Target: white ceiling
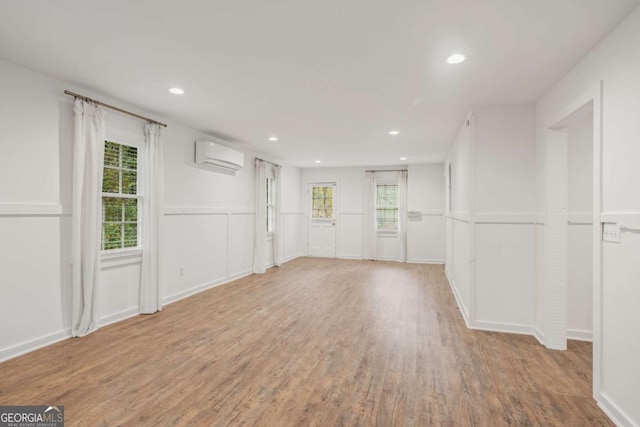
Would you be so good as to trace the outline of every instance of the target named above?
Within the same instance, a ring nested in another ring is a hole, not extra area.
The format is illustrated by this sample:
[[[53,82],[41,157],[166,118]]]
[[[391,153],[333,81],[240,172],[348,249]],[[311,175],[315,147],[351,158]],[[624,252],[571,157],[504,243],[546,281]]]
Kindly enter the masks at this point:
[[[441,161],[472,105],[534,102],[636,6],[639,0],[395,0],[137,0],[1,0],[0,5],[0,56],[57,78],[118,98],[155,113],[301,167],[314,167],[320,158],[323,166],[381,165]],[[467,62],[454,66],[446,63],[447,56],[455,52],[465,53]],[[168,87],[179,86],[187,92],[181,96],[168,94]],[[388,136],[390,129],[400,130],[400,136]],[[276,143],[266,140],[273,134],[280,138]]]

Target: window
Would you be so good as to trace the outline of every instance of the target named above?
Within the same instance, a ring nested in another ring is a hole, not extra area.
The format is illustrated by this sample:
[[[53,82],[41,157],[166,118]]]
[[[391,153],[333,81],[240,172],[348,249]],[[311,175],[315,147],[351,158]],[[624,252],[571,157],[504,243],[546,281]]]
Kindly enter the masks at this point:
[[[266,221],[267,219],[266,229],[268,233],[273,233],[274,229],[274,216],[275,208],[274,195],[275,187],[274,182],[274,178],[266,178],[266,199],[267,203],[266,210]]]
[[[381,231],[396,231],[398,222],[398,184],[377,184],[376,195],[376,207],[377,229]]]
[[[333,218],[333,186],[312,186],[312,220],[329,220]]]
[[[140,194],[138,182],[138,148],[105,140],[102,197],[102,251],[108,251],[140,247]]]

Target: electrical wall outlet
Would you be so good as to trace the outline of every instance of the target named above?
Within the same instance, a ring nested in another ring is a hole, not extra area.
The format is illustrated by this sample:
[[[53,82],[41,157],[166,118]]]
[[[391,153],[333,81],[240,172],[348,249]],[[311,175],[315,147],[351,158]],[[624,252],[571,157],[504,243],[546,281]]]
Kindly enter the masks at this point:
[[[603,241],[605,242],[620,243],[620,226],[616,223],[603,223]]]

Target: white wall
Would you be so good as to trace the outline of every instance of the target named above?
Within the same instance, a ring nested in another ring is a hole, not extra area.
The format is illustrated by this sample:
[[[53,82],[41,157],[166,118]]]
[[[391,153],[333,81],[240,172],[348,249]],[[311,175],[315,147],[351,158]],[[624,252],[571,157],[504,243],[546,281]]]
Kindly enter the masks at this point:
[[[464,318],[467,323],[469,322],[471,303],[472,299],[470,277],[470,205],[471,195],[470,186],[473,174],[472,164],[473,152],[471,127],[473,118],[470,114],[462,126],[445,162],[446,216],[446,256],[445,271],[449,280]]]
[[[443,209],[444,205],[443,182],[443,164],[426,164],[424,165],[409,165],[408,170],[408,209],[421,212],[421,221],[408,221],[407,240],[407,262],[424,263],[442,263],[444,258],[444,240]],[[303,208],[307,211],[310,204],[307,192],[307,184],[313,182],[337,182],[336,220],[337,224],[336,257],[341,258],[364,259],[364,246],[363,239],[365,203],[365,171],[372,169],[395,169],[399,167],[351,167],[349,168],[310,168],[301,170],[301,180],[302,184],[300,194]],[[396,239],[394,235],[381,236],[378,239],[378,258],[384,260],[394,260],[398,259]]]
[[[569,73],[540,100],[537,106],[538,142],[539,209],[544,212],[546,195],[545,131],[555,117],[575,100],[603,81],[602,164],[602,219],[635,228],[640,222],[640,192],[635,191],[635,184],[640,182],[640,169],[637,164],[640,157],[640,95],[640,9],[636,9]],[[640,233],[623,229],[620,243],[603,243],[601,311],[602,346],[600,388],[593,391],[601,406],[622,425],[640,425],[640,410],[637,387],[640,382],[640,341],[637,334],[640,329],[640,272],[637,254],[640,250]]]
[[[590,340],[592,338],[593,270],[592,248],[593,176],[593,116],[591,112],[587,117],[567,127],[568,147],[568,209],[569,221],[567,241],[568,251],[568,291],[567,334],[569,338]]]
[[[408,210],[422,213],[419,221],[407,221],[407,261],[413,263],[443,263],[445,248],[445,220],[444,215],[445,193],[444,164],[427,164],[423,165],[409,165],[408,180]]]
[[[524,333],[532,333],[534,309],[535,257],[535,110],[533,105],[500,105],[474,108],[465,122],[448,156],[452,169],[452,210],[447,216],[447,273],[467,324],[473,328]]]
[[[473,109],[474,121],[475,186],[474,205],[475,276],[473,280],[475,291],[474,324],[485,329],[503,330],[513,332],[530,332],[533,325],[534,310],[535,232],[535,197],[536,193],[535,146],[535,106],[525,105],[478,106]]]
[[[66,337],[71,326],[70,287],[70,231],[73,107],[73,99],[63,94],[64,89],[70,89],[148,115],[120,101],[69,85],[4,61],[0,61],[0,89],[4,95],[0,107],[0,267],[0,361]],[[165,151],[165,216],[161,279],[163,300],[167,303],[201,290],[250,273],[253,253],[254,174],[252,153],[245,156],[245,168],[234,177],[214,172],[193,164],[193,142],[208,136],[175,123],[168,122],[169,126],[162,132]],[[126,257],[103,259],[100,292],[101,324],[112,322],[137,313],[140,254]],[[300,203],[300,173],[298,169],[284,165],[282,172],[283,195],[283,257],[290,260],[304,253],[304,224]],[[106,110],[107,134],[125,134],[131,138],[142,138],[143,122]]]

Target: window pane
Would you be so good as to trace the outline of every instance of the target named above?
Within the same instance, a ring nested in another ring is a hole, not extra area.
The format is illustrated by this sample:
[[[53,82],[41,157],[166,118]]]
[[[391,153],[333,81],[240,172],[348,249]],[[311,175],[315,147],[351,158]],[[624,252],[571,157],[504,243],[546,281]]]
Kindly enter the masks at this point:
[[[137,169],[137,153],[138,149],[136,147],[126,146],[122,145],[122,167],[129,169]]]
[[[105,165],[118,167],[120,158],[120,144],[112,143],[114,142],[105,141],[104,162]]]
[[[115,198],[103,198],[103,214],[104,222],[122,222],[122,200]]]
[[[379,208],[375,211],[377,211],[377,228],[380,230],[397,230],[397,225],[398,209]]]
[[[137,224],[124,224],[124,248],[136,247],[138,244],[137,232],[138,228]]]
[[[124,220],[127,222],[137,222],[138,218],[138,199],[124,199],[124,211],[125,215]]]
[[[103,168],[103,185],[102,192],[109,193],[120,193],[119,188],[119,172],[117,169],[107,168]]]
[[[122,224],[104,224],[104,250],[118,249],[121,248],[122,228]]]
[[[398,186],[396,185],[381,184],[377,186],[377,206],[382,207],[397,207],[398,203],[398,194],[397,190]]]
[[[333,186],[314,186],[312,189],[312,218],[317,219],[325,219],[332,218],[333,190]]]
[[[137,194],[137,172],[124,170],[122,173],[122,194]]]

